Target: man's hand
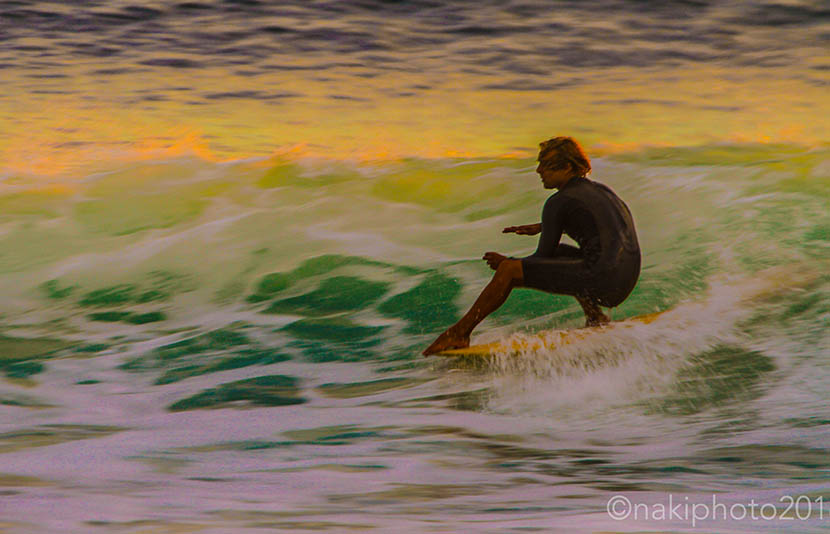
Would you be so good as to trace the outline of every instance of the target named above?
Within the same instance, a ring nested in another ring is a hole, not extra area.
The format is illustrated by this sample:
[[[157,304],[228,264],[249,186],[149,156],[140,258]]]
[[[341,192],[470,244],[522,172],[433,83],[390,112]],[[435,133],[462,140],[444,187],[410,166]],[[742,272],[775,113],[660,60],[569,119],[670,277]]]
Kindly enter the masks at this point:
[[[507,257],[496,252],[488,252],[484,254],[483,258],[488,264],[491,269],[496,270],[503,260],[504,261]]]
[[[541,223],[537,223],[533,224],[516,226],[510,226],[503,229],[503,233],[515,233],[519,235],[535,235],[541,232]]]

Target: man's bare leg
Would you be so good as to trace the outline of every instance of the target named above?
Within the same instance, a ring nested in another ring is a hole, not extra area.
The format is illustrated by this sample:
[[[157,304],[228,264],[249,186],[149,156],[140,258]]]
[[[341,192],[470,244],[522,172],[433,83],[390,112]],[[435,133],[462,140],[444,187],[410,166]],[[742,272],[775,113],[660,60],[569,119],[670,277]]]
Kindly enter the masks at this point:
[[[610,322],[610,318],[603,313],[599,305],[590,299],[583,297],[576,297],[584,312],[586,317],[586,322],[585,326],[588,327],[599,326]]]
[[[521,260],[504,259],[499,265],[492,279],[484,289],[469,311],[456,323],[439,336],[422,354],[429,355],[456,348],[464,348],[469,346],[471,333],[480,322],[504,303],[513,288],[523,285],[523,274]]]

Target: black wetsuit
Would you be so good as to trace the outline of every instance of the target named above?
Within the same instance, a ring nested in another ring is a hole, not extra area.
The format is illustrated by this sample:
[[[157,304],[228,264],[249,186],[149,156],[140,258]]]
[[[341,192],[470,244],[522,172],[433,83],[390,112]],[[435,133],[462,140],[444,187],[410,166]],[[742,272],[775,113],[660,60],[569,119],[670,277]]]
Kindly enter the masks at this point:
[[[604,306],[615,307],[624,301],[634,288],[639,276],[641,264],[640,250],[631,214],[627,206],[609,187],[582,177],[574,177],[546,201],[542,213],[542,229],[537,250],[534,254],[521,259],[525,286],[548,292],[583,297]],[[579,248],[559,243],[563,232],[579,243]]]

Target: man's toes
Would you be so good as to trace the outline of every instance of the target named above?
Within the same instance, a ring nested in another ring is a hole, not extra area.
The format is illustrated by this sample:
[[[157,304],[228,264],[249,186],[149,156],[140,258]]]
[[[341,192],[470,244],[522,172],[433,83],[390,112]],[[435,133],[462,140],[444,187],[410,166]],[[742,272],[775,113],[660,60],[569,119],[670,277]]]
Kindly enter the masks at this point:
[[[444,345],[446,345],[446,340],[444,335],[437,338],[431,345],[424,350],[422,354],[426,356],[434,354],[440,352],[445,349]]]
[[[469,338],[458,338],[452,337],[448,334],[444,333],[435,340],[422,354],[427,356],[449,350],[460,348],[465,348],[469,346]]]
[[[441,349],[436,348],[432,345],[425,350],[421,353],[425,356],[427,356],[440,352]]]

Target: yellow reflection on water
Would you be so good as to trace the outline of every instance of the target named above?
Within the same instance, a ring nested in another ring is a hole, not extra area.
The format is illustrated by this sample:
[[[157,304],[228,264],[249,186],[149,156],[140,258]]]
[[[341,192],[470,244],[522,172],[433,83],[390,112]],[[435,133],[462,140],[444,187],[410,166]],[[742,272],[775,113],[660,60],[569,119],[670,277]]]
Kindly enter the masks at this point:
[[[648,72],[631,68],[613,68],[578,74],[584,83],[551,91],[476,90],[486,81],[481,75],[449,74],[417,91],[403,90],[419,82],[418,76],[407,73],[364,79],[336,72],[300,76],[289,73],[244,77],[217,70],[155,72],[106,76],[106,80],[88,74],[88,65],[76,67],[69,79],[37,80],[40,92],[31,91],[31,80],[13,79],[6,85],[11,89],[0,102],[0,169],[44,175],[69,174],[103,161],[193,155],[213,161],[286,153],[342,159],[375,160],[409,156],[432,157],[461,156],[534,156],[538,142],[554,135],[571,134],[598,153],[630,149],[645,145],[688,145],[717,142],[788,142],[815,144],[829,139],[826,117],[830,115],[824,70],[807,71],[803,65],[790,69],[729,69],[722,67],[681,68]],[[245,90],[272,96],[268,99],[203,97]],[[53,94],[63,86],[70,94]]]

